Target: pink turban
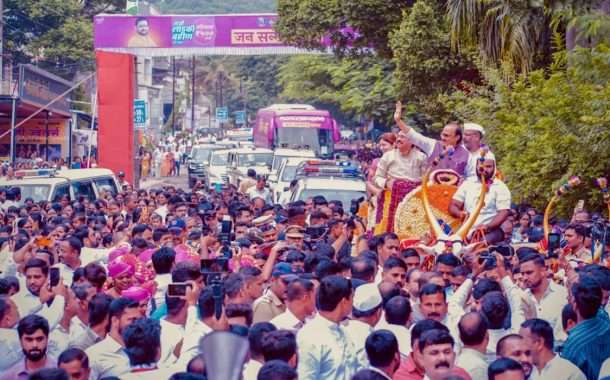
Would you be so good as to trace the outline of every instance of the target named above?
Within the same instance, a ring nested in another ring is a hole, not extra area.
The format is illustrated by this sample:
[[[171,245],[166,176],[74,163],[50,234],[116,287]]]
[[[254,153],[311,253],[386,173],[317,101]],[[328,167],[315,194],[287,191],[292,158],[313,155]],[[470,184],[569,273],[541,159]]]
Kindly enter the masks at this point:
[[[186,261],[191,261],[197,263],[199,263],[199,256],[195,254],[190,252],[188,248],[184,245],[181,244],[173,248],[176,254],[175,258],[175,262],[178,263]]]
[[[110,251],[108,259],[109,262],[115,261],[115,259],[119,257],[129,253],[130,252],[130,248],[126,246],[121,246]]]
[[[126,274],[133,276],[135,273],[135,267],[119,258],[111,262],[108,266],[108,272],[110,277],[115,278],[121,275]]]
[[[121,296],[135,301],[140,302],[145,301],[151,298],[151,296],[150,292],[146,289],[142,287],[138,286],[133,286],[121,292]]]
[[[157,250],[153,249],[147,249],[139,254],[138,257],[138,258],[142,263],[146,263],[152,259],[152,257],[153,253]]]

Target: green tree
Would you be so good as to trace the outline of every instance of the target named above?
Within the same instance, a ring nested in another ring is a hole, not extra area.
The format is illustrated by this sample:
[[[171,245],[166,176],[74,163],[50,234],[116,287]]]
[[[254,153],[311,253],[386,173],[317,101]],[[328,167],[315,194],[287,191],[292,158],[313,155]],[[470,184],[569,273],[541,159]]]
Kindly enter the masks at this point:
[[[345,123],[352,124],[358,121],[361,116],[371,119],[386,121],[391,115],[392,104],[390,100],[396,97],[393,73],[394,67],[391,61],[366,56],[355,59],[339,59],[335,57],[319,56],[297,56],[290,59],[288,63],[282,67],[279,76],[279,80],[283,90],[280,97],[287,101],[304,102],[334,111],[334,117]]]
[[[554,46],[554,40],[561,39],[570,27],[582,22],[581,17],[586,17],[600,8],[604,0],[546,0],[524,1],[496,0],[447,0],[447,13],[451,27],[451,35],[454,47],[459,49],[476,47],[480,52],[484,64],[502,68],[505,76],[511,77],[514,72],[527,72],[532,69],[544,67],[551,63],[553,50],[562,46]],[[589,30],[581,29],[579,33],[585,32],[587,38],[598,38],[604,30]]]
[[[417,105],[418,111],[429,115],[434,119],[441,118],[445,111],[443,104],[437,101],[438,95],[452,90],[462,82],[478,80],[478,71],[468,56],[454,53],[451,49],[449,35],[441,13],[424,0],[418,0],[410,10],[404,11],[403,18],[398,29],[391,34],[390,43],[393,53],[396,69],[395,73],[399,96]]]
[[[582,178],[584,184],[567,196],[567,200],[559,204],[559,209],[565,216],[578,199],[585,199],[589,208],[601,209],[601,196],[592,184],[594,178],[610,173],[610,112],[610,65],[610,49],[603,44],[591,49],[579,48],[568,54],[569,66],[556,68],[549,73],[542,70],[533,71],[527,77],[521,76],[510,87],[497,77],[469,94],[458,92],[446,99],[449,107],[453,109],[457,117],[484,125],[489,132],[488,137],[494,151],[499,159],[499,167],[506,177],[516,202],[529,202],[542,209],[556,188],[574,174]]]
[[[92,16],[100,12],[109,12],[119,10],[124,6],[124,1],[118,0],[91,0],[87,1],[73,0],[4,0],[5,40],[5,54],[10,55],[14,64],[36,62],[39,66],[71,80],[78,71],[85,71],[93,68]]]
[[[385,57],[391,56],[391,51],[388,45],[390,32],[395,29],[401,21],[402,11],[412,4],[413,0],[348,0],[344,1],[330,0],[278,0],[278,13],[280,17],[276,27],[284,41],[293,45],[310,49],[324,49],[323,39],[331,40],[335,53],[339,56],[361,54],[368,54],[373,50],[375,54]]]
[[[150,1],[164,13],[169,14],[214,14],[237,13],[267,13],[276,11],[276,0],[250,0],[246,1],[240,0],[156,0],[158,1]]]

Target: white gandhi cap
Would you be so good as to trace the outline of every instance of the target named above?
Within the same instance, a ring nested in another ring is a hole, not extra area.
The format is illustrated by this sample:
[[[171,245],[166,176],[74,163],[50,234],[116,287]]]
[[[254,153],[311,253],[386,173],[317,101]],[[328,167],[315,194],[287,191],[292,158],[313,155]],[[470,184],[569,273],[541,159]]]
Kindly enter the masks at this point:
[[[474,123],[464,123],[464,128],[463,126],[464,131],[469,131],[467,130],[479,132],[483,137],[485,135],[485,131],[484,129],[481,125]]]

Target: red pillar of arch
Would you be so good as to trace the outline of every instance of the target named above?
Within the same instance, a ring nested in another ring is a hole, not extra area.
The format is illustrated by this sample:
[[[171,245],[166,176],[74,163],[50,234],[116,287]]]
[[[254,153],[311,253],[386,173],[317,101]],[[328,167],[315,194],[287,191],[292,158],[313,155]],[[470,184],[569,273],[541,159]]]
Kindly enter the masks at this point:
[[[126,175],[126,180],[133,184],[134,176],[134,128],[133,105],[135,93],[135,55],[97,51],[96,55],[97,69],[98,107],[98,153],[99,167],[111,169],[116,173],[123,170]]]

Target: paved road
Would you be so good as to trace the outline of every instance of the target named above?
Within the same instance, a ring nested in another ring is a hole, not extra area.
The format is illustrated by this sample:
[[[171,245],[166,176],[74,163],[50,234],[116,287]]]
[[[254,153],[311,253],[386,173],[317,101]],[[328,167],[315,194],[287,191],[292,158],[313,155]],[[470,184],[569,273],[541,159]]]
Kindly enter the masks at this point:
[[[186,170],[180,176],[176,177],[158,177],[150,178],[140,183],[140,188],[147,190],[154,188],[160,188],[164,186],[174,186],[182,189],[188,192],[188,180]]]

